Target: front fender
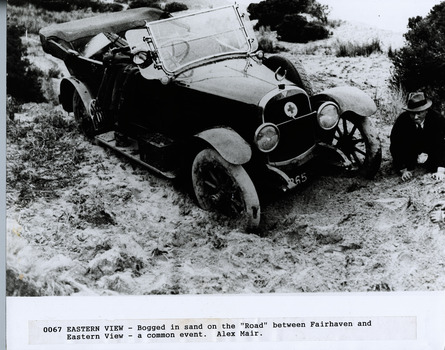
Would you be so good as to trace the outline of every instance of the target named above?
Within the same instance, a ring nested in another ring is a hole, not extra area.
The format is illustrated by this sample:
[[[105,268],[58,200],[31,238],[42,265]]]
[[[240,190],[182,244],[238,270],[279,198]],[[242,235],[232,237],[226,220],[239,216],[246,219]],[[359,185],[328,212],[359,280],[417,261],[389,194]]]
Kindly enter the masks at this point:
[[[330,100],[335,102],[339,105],[341,114],[350,111],[361,116],[368,117],[374,114],[377,110],[376,104],[374,102],[366,93],[361,90],[357,88],[353,87],[343,86],[345,87],[337,87],[326,90],[316,95],[312,99],[313,103],[317,106],[317,102],[322,101]]]
[[[63,107],[67,112],[73,112],[73,95],[75,90],[77,90],[85,106],[89,108],[92,98],[93,100],[92,95],[88,87],[80,81],[74,77],[64,78],[61,82],[60,87],[60,91],[59,100]]]
[[[237,133],[233,130],[228,128],[219,127],[219,128],[208,129],[197,134],[195,136],[207,142],[227,161],[235,165],[241,165],[246,163],[251,159],[252,151],[248,143]]]

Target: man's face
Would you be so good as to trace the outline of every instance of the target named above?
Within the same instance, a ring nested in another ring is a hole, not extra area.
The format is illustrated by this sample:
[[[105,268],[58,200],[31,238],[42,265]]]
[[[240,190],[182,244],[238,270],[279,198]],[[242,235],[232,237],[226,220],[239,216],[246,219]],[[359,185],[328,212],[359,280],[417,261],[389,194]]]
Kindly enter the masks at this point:
[[[420,112],[410,112],[410,115],[413,121],[415,121],[418,125],[422,124],[425,119],[427,112],[427,110]]]

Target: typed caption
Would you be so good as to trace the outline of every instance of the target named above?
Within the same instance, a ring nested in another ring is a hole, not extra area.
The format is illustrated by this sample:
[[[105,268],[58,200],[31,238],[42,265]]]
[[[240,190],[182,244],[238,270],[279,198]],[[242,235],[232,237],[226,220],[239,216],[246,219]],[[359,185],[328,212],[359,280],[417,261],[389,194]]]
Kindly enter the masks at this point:
[[[416,317],[402,316],[404,317],[357,317],[345,318],[341,317],[305,318],[298,317],[292,318],[225,319],[175,319],[131,320],[61,320],[57,321],[41,320],[29,321],[29,344],[107,344],[118,343],[131,344],[135,343],[196,342],[230,342],[305,341],[317,341],[342,340],[346,341],[395,340],[415,340],[417,327]]]

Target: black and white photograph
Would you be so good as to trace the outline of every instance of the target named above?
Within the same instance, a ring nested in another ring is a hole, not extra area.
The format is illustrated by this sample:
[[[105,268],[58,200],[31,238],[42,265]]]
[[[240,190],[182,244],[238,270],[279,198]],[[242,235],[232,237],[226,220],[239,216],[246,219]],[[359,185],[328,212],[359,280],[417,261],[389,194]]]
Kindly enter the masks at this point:
[[[6,159],[6,297],[51,297],[296,294],[442,292],[445,285],[445,1],[260,0],[70,0],[7,0]]]

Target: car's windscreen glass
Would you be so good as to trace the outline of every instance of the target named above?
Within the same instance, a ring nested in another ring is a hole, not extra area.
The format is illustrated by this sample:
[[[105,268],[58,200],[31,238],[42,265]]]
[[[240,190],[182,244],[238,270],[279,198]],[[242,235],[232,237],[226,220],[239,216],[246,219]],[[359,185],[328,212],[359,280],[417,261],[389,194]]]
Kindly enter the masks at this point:
[[[209,57],[232,53],[249,52],[250,46],[247,37],[234,7],[227,7],[211,11],[177,18],[173,18],[159,22],[149,23],[149,27],[165,69],[172,72],[190,63]]]

